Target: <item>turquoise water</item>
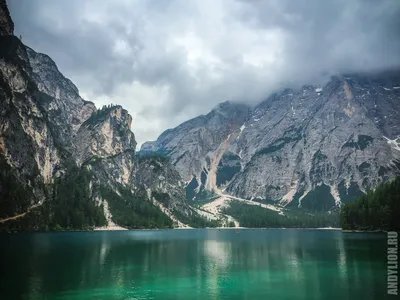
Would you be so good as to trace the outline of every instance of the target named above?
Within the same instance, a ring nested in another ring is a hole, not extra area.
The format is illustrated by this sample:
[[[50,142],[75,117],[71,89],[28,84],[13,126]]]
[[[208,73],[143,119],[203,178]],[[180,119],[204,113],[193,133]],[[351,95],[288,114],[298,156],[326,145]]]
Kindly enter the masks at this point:
[[[323,299],[393,299],[386,295],[386,234],[347,233],[326,230],[264,229],[223,230],[211,229],[207,230],[171,230],[103,232],[71,232],[18,234],[0,235],[0,299],[154,299]]]

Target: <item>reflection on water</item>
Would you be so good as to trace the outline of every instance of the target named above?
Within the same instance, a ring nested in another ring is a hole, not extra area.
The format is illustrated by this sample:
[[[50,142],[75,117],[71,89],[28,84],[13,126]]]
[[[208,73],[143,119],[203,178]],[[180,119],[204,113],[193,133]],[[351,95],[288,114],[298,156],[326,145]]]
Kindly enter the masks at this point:
[[[295,230],[177,230],[173,231],[154,231],[51,233],[0,235],[0,299],[217,299],[384,299],[386,295],[385,235],[375,234],[347,234],[337,231]]]

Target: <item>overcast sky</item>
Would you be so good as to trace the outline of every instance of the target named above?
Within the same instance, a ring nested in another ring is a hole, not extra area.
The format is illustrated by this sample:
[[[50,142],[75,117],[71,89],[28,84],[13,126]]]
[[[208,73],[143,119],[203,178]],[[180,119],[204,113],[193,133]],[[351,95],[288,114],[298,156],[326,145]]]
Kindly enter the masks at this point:
[[[264,0],[244,1],[224,0],[7,0],[15,26],[15,35],[22,35],[23,42],[37,51],[48,54],[56,63],[62,73],[76,84],[83,98],[94,102],[99,106],[110,103],[123,105],[133,117],[132,129],[139,144],[147,140],[154,140],[163,131],[197,115],[206,113],[219,102],[230,100],[255,104],[277,88],[294,84],[316,83],[334,73],[349,71],[366,71],[400,66],[400,0],[323,0]]]

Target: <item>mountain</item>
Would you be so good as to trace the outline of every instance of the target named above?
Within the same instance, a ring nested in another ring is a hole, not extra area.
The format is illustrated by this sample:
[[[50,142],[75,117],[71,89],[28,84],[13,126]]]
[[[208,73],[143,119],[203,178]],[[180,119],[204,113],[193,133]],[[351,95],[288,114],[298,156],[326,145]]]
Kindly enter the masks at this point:
[[[195,188],[205,187],[209,191],[213,191],[217,185],[217,173],[218,165],[223,155],[225,155],[229,152],[227,148],[231,140],[235,139],[235,134],[240,128],[243,123],[248,119],[250,110],[247,106],[240,104],[233,104],[229,102],[225,102],[220,104],[208,114],[204,116],[203,115],[188,121],[171,130],[166,131],[160,135],[156,142],[147,142],[142,145],[141,150],[142,153],[154,152],[161,153],[170,157],[173,164],[187,183]]]
[[[323,86],[308,85],[295,89],[287,89],[274,93],[255,107],[226,102],[219,105],[205,116],[199,116],[161,134],[157,141],[144,143],[140,151],[151,151],[168,155],[185,182],[189,182],[187,189],[191,199],[196,199],[195,194],[204,189],[245,199],[289,207],[300,207],[313,210],[328,210],[343,202],[347,202],[399,174],[400,160],[400,70],[369,74],[357,74],[334,76]]]
[[[161,134],[156,141],[144,143],[138,153],[135,149],[137,145],[132,128],[132,118],[122,106],[113,104],[97,109],[93,102],[82,99],[76,86],[62,74],[49,56],[36,52],[13,35],[14,26],[4,0],[0,2],[0,231],[104,229],[239,226],[239,222],[249,226],[331,226],[336,223],[335,208],[390,180],[399,174],[400,160],[400,72],[395,70],[371,74],[355,74],[335,76],[323,86],[309,85],[294,89],[286,89],[272,94],[255,107],[227,101],[220,104],[207,114],[199,116]]]
[[[199,216],[186,203],[184,185],[179,173],[169,161],[161,157],[135,154],[136,140],[131,128],[132,119],[128,112],[119,105],[109,105],[97,110],[94,103],[82,99],[76,86],[61,74],[53,60],[45,54],[38,53],[23,44],[13,33],[13,25],[5,1],[0,0],[0,192],[0,230],[20,230],[84,229],[111,225],[129,228],[163,228],[184,225],[175,215],[186,219]]]

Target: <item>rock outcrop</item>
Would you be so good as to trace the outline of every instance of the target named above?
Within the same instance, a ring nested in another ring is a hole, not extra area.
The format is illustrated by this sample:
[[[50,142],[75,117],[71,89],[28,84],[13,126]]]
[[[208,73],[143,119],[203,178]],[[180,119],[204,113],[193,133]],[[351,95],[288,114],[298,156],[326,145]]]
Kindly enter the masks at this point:
[[[11,18],[8,10],[7,5],[5,0],[0,0],[0,36],[9,35],[13,35],[14,31],[14,24]]]
[[[184,188],[179,173],[167,162],[159,162],[156,157],[137,158],[135,150],[136,141],[131,129],[132,118],[127,111],[118,105],[112,105],[97,109],[93,103],[82,99],[76,86],[68,79],[61,74],[53,60],[45,54],[38,53],[23,44],[17,37],[13,36],[13,24],[4,1],[0,0],[0,101],[0,220],[13,220],[13,216],[25,214],[30,221],[22,221],[11,230],[32,229],[86,228],[108,220],[115,225],[110,214],[116,213],[126,226],[134,228],[147,224],[168,226],[168,221],[158,215],[163,214],[150,200],[161,196],[169,201],[167,206],[185,215],[188,210],[184,195]],[[155,220],[145,220],[139,224],[136,220],[142,211],[153,212]],[[148,201],[137,213],[131,201]],[[126,210],[133,210],[126,215]]]
[[[316,209],[328,209],[337,204],[350,200],[399,174],[400,142],[400,71],[393,71],[377,74],[357,74],[333,77],[325,86],[304,86],[299,89],[287,89],[273,94],[260,104],[251,109],[241,105],[225,103],[213,110],[210,114],[193,119],[165,132],[154,142],[144,143],[142,150],[166,153],[186,181],[190,181],[192,175],[196,175],[196,189],[202,183],[207,190],[224,189],[226,193],[242,198],[273,203],[286,206],[291,205]],[[224,112],[227,107],[231,108],[224,118],[215,118],[219,113]]]
[[[26,47],[30,65],[32,69],[31,77],[34,81],[38,89],[43,95],[41,103],[47,114],[49,120],[56,129],[59,134],[59,139],[61,146],[69,151],[74,151],[73,144],[73,139],[82,124],[97,110],[95,106],[92,102],[83,100],[80,96],[77,87],[68,79],[61,74],[53,60],[45,54],[37,53],[32,48]]]
[[[248,119],[250,110],[246,105],[232,103],[228,101],[218,105],[209,114],[200,116],[184,123],[173,129],[166,130],[155,142],[147,142],[142,145],[141,152],[146,153],[153,152],[162,154],[171,158],[171,161],[178,171],[185,182],[188,183],[194,180],[199,188],[207,186],[208,190],[212,190],[216,185],[216,172],[222,156],[226,152],[231,140],[235,139],[235,134],[245,122]]]

